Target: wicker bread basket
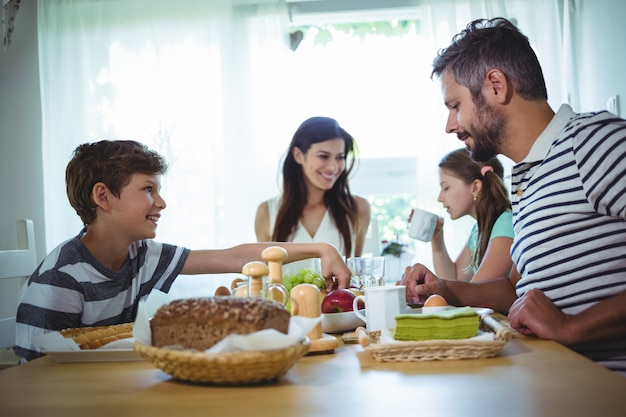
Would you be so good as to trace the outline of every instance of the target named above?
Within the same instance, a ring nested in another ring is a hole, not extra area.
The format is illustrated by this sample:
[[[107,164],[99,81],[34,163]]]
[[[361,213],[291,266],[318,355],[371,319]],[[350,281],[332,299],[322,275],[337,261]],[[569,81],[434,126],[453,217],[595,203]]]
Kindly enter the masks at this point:
[[[300,342],[283,349],[209,354],[200,352],[153,347],[135,341],[134,348],[141,356],[166,373],[177,379],[197,383],[227,385],[239,385],[254,384],[274,381],[285,374],[295,363],[299,359],[309,351],[310,342],[308,338]]]
[[[454,340],[431,340],[380,344],[380,331],[374,332],[367,332],[362,326],[356,330],[359,342],[364,349],[370,352],[377,361],[394,361],[401,362],[443,360],[474,359],[494,357],[511,338],[513,334],[510,328],[501,324],[491,316],[481,316],[481,330],[494,332],[494,341],[464,339]]]

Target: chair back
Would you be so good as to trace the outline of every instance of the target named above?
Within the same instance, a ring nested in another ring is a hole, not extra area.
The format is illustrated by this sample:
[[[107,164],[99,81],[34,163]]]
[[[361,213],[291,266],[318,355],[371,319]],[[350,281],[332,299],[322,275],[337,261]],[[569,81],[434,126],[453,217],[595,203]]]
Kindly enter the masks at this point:
[[[17,308],[22,297],[22,292],[29,277],[37,267],[34,227],[32,220],[25,219],[17,221],[16,231],[17,241],[17,249],[0,251],[0,348],[9,348],[15,345],[15,324]]]

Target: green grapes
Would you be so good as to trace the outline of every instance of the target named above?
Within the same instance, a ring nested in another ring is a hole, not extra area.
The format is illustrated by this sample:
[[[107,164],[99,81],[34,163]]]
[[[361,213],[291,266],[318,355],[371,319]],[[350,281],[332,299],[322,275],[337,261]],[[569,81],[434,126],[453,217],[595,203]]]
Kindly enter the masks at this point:
[[[326,289],[326,282],[322,275],[312,269],[308,268],[304,268],[299,271],[295,274],[287,274],[283,275],[283,284],[289,293],[292,289],[292,288],[299,284],[306,283],[312,284],[316,286],[321,289]]]

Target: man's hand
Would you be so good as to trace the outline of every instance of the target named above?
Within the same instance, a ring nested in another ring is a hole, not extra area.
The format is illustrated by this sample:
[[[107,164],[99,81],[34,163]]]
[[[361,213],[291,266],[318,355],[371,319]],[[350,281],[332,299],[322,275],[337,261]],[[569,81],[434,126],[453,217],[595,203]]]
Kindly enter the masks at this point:
[[[415,264],[412,266],[408,266],[405,271],[399,284],[406,286],[406,299],[408,303],[422,303],[431,295],[436,293],[440,295],[441,289],[441,280],[422,264]]]
[[[567,322],[571,317],[561,312],[541,290],[537,289],[531,289],[521,297],[514,301],[509,311],[508,317],[511,326],[523,335],[533,335],[545,339],[550,339],[567,345],[568,340],[563,333],[567,326]]]
[[[517,298],[514,287],[507,277],[478,283],[440,279],[422,264],[416,264],[407,268],[402,278],[401,284],[406,286],[407,302],[412,303],[423,303],[431,294],[437,294],[445,298],[449,305],[458,306],[474,306],[487,307],[506,314],[514,300]]]

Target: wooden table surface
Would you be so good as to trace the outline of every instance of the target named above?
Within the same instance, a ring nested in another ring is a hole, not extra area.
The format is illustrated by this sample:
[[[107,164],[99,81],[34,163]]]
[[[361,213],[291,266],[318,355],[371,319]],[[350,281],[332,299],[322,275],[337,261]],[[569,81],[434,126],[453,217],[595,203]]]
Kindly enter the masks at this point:
[[[345,417],[370,416],[438,416],[526,416],[574,416],[597,417],[626,415],[626,379],[605,369],[554,342],[527,338],[512,339],[495,358],[488,359],[399,363],[376,362],[360,345],[342,345],[332,354],[309,355],[299,360],[291,370],[274,384],[243,387],[222,387],[195,385],[175,381],[147,362],[58,363],[50,356],[0,371],[0,416],[64,416],[105,416],[110,417],[133,416],[255,416],[288,417],[324,416]]]

